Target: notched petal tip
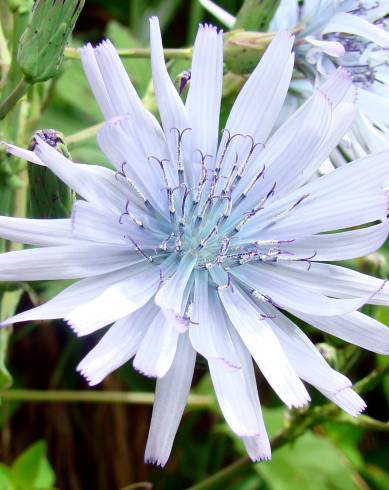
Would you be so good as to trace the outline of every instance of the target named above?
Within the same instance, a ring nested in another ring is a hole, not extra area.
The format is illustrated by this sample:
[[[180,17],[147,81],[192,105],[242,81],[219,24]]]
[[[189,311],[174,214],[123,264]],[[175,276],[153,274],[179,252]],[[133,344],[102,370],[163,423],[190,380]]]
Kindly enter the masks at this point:
[[[287,405],[289,409],[294,409],[302,408],[306,406],[311,402],[311,398],[307,392],[307,397],[306,395],[305,399],[292,401],[289,403]]]
[[[150,16],[149,19],[150,26],[154,26],[159,28],[159,18],[157,16],[153,15],[154,16]]]
[[[86,54],[85,55],[89,52],[94,49],[92,44],[89,41],[82,46],[78,48],[77,47],[77,51],[81,54],[80,55]]]
[[[249,458],[253,463],[264,461],[271,461],[272,457],[272,455],[271,454],[257,455],[252,455],[248,454]]]
[[[206,31],[212,34],[215,33],[216,35],[220,35],[223,34],[223,30],[212,24],[205,23],[201,23],[200,25],[199,23],[199,31],[201,30]]]
[[[144,461],[146,464],[150,464],[161,467],[162,468],[165,466],[167,461],[164,461],[156,457],[150,456],[145,456]]]

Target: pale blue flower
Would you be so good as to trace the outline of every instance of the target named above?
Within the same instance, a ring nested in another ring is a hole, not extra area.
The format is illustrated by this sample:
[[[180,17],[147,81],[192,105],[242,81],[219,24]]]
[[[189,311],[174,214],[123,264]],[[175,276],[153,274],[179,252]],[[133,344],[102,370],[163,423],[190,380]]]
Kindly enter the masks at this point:
[[[136,370],[157,379],[156,395],[145,459],[161,465],[166,464],[185,405],[198,352],[207,360],[220,408],[232,430],[241,438],[252,460],[270,459],[270,447],[261,412],[252,358],[281,400],[289,407],[303,407],[310,399],[304,380],[353,416],[365,409],[364,401],[351,389],[351,382],[328,364],[290,315],[329,333],[375,352],[389,354],[389,329],[357,310],[367,303],[389,305],[389,288],[378,279],[338,266],[324,263],[362,256],[376,250],[388,235],[388,196],[383,183],[389,175],[389,152],[364,158],[314,181],[307,183],[353,121],[355,96],[348,74],[338,69],[287,122],[271,134],[286,96],[293,71],[293,35],[279,32],[238,96],[219,141],[219,115],[223,74],[223,34],[210,26],[200,26],[194,48],[190,83],[186,104],[182,101],[166,70],[158,21],[151,18],[151,61],[154,86],[162,127],[143,106],[109,40],[94,48],[88,45],[80,51],[85,72],[106,121],[97,135],[98,145],[117,170],[71,162],[40,139],[33,153],[8,144],[8,151],[31,162],[47,166],[79,195],[70,219],[40,220],[0,217],[0,236],[36,247],[0,255],[0,280],[9,281],[80,279],[46,303],[7,320],[4,325],[27,320],[64,318],[80,337],[111,325],[94,348],[77,367],[93,386],[132,357]]]
[[[358,112],[354,123],[346,139],[341,142],[341,153],[338,149],[330,156],[335,166],[344,162],[344,156],[349,161],[371,152],[389,149],[389,22],[386,17],[389,12],[389,0],[305,0],[302,6],[295,0],[282,0],[274,18],[270,26],[270,30],[293,28],[297,29],[296,42],[296,66],[309,80],[320,83],[339,67],[343,67],[350,73],[354,86],[358,88]]]
[[[319,85],[339,67],[344,67],[350,73],[354,86],[358,88],[357,105],[358,110],[354,122],[347,135],[331,153],[331,161],[324,169],[329,169],[370,153],[389,149],[389,21],[387,17],[389,10],[389,0],[305,0],[301,3],[297,0],[282,0],[269,27],[270,32],[285,29],[293,30],[296,34],[295,48],[297,80],[293,81],[279,121],[287,119],[312,92],[315,85]],[[228,27],[232,28],[236,19],[210,0],[199,0],[201,4]]]

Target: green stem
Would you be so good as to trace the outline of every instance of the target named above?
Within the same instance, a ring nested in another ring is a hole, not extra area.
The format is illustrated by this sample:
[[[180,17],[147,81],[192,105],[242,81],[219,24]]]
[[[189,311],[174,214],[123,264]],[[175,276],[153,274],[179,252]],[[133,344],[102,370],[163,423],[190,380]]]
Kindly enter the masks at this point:
[[[356,383],[353,388],[357,393],[363,393],[367,391],[374,389],[382,378],[389,374],[389,364],[381,368],[377,368],[372,371],[364,378]]]
[[[340,412],[330,417],[330,421],[331,420],[338,423],[342,423],[358,427],[369,430],[374,430],[386,432],[389,432],[389,421],[387,422],[376,420],[366,415],[361,415],[357,417],[353,417],[346,413]]]
[[[22,96],[26,93],[28,88],[30,85],[23,77],[17,84],[11,92],[0,104],[0,120],[4,118]]]
[[[150,48],[130,48],[128,49],[119,49],[117,50],[120,57],[127,58],[150,58]],[[192,48],[172,48],[170,49],[164,49],[164,53],[165,59],[191,59],[192,55]],[[78,50],[74,48],[65,48],[65,58],[70,59],[79,59],[80,55]]]
[[[0,17],[0,59],[1,67],[0,65],[1,80],[0,78],[1,85],[6,76],[9,66],[11,62],[11,55],[8,48],[6,38],[4,34],[3,26]]]
[[[151,405],[154,401],[154,394],[145,392],[132,392],[106,391],[92,390],[84,391],[72,390],[74,391],[62,390],[38,390],[16,389],[5,389],[0,391],[0,399],[34,402],[49,402],[104,403],[124,403],[142,405]],[[188,405],[192,408],[207,408],[214,405],[214,401],[212,397],[204,395],[199,395],[191,394],[188,398]]]
[[[96,135],[97,131],[102,127],[103,123],[99,123],[97,124],[89,127],[85,129],[66,137],[66,143],[68,147],[69,150],[75,146],[79,143],[90,138],[91,138]]]

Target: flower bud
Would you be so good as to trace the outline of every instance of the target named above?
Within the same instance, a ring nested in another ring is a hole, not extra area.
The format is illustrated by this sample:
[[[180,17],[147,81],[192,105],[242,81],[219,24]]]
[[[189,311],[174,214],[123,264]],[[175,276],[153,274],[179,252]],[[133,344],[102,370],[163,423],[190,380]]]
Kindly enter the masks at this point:
[[[251,72],[255,68],[264,52],[274,36],[274,34],[270,33],[253,32],[240,29],[226,33],[224,36],[224,59],[227,69],[237,74],[246,74]]]
[[[31,218],[59,218],[68,217],[70,213],[73,201],[73,195],[70,189],[45,166],[31,164],[28,168],[30,196],[30,206],[29,213]],[[36,136],[38,136],[51,146],[68,158],[70,156],[61,133],[51,129],[45,129],[35,132],[29,148],[33,150],[36,144]]]
[[[54,76],[62,60],[65,47],[66,44],[84,4],[84,0],[37,0],[34,5],[30,21],[19,42],[18,55],[18,63],[27,80],[32,83],[48,80]]]

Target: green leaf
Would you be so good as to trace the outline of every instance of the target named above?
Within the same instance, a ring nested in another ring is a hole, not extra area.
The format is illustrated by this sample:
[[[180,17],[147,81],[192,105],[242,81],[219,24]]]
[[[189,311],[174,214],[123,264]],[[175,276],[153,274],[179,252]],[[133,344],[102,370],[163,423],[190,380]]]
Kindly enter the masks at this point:
[[[1,463],[0,464],[0,489],[3,490],[15,490],[15,486],[13,485],[10,473],[10,469],[5,465]]]
[[[315,490],[320,489],[343,490],[355,490],[359,488],[355,482],[357,474],[348,460],[341,451],[334,447],[329,440],[314,433],[306,433],[291,445],[285,446],[275,451],[270,462],[256,464],[255,469],[264,479],[271,490]],[[358,480],[362,479],[358,474]]]
[[[11,468],[11,473],[12,481],[22,490],[35,490],[51,489],[55,482],[55,475],[45,455],[46,451],[46,446],[45,441],[38,441],[31,446],[20,455],[18,457],[14,462]]]
[[[280,2],[279,0],[245,0],[241,8],[238,12],[234,28],[243,28],[247,30],[264,32],[267,31],[269,25],[277,9]]]
[[[29,217],[34,218],[42,218],[46,219],[55,218],[64,218],[70,216],[74,196],[70,188],[55,175],[51,170],[46,167],[37,165],[28,165],[29,187]],[[48,129],[35,132],[30,144],[30,149],[33,150],[36,145],[36,138],[39,137],[53,146],[55,141],[55,149],[67,158],[70,158],[62,133]]]

